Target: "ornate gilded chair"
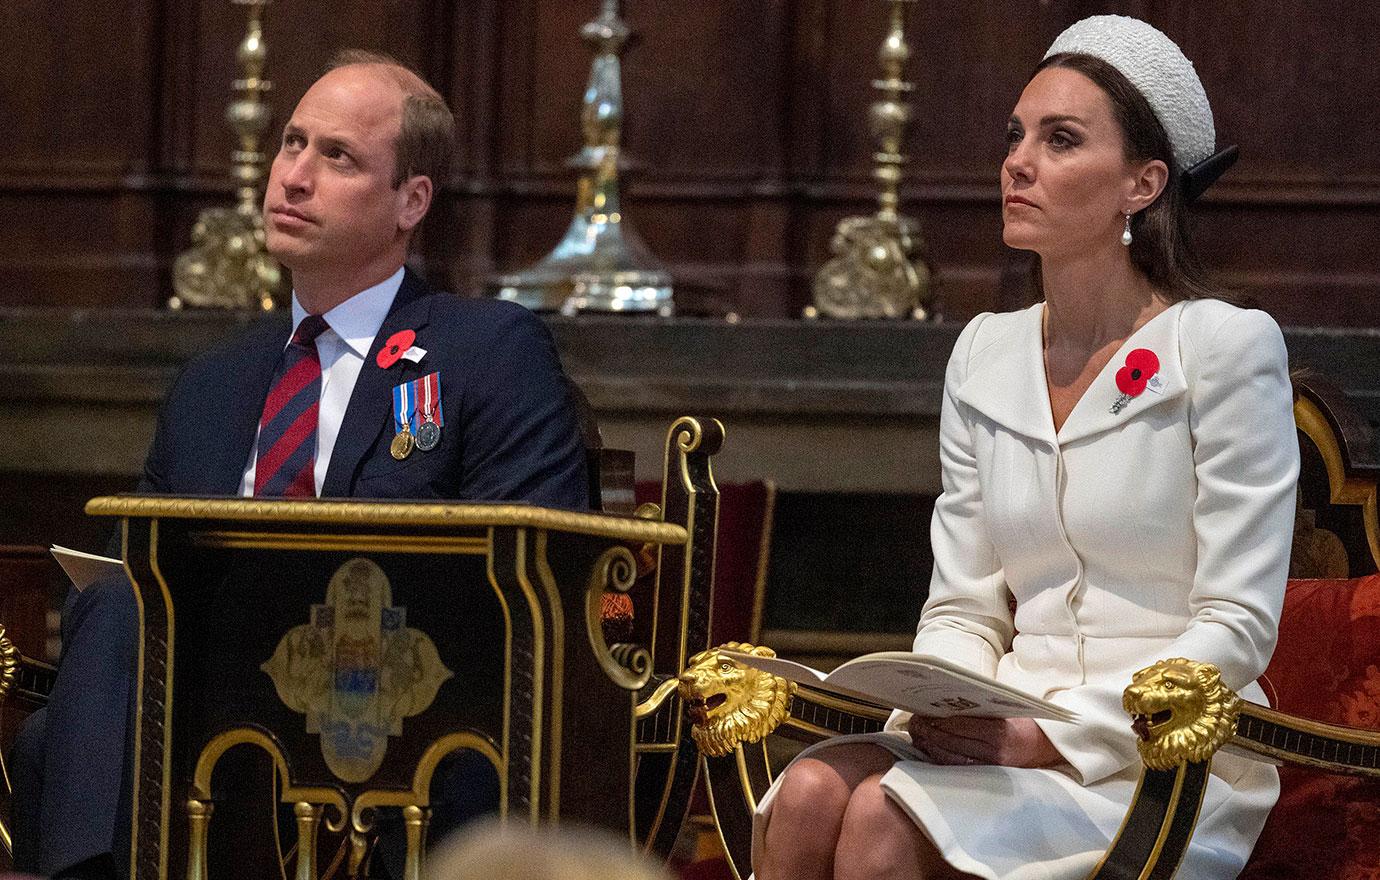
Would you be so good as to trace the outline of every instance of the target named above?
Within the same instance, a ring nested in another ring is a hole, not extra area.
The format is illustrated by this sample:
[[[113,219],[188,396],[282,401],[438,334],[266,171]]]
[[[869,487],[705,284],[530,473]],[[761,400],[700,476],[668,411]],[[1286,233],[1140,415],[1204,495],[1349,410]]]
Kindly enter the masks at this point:
[[[1316,379],[1296,379],[1295,415],[1303,459],[1292,577],[1333,580],[1290,580],[1278,653],[1264,679],[1282,708],[1357,672],[1345,667],[1361,662],[1359,676],[1376,701],[1367,711],[1341,719],[1373,722],[1371,728],[1311,719],[1241,700],[1218,681],[1216,667],[1183,659],[1163,659],[1137,674],[1126,690],[1127,736],[1137,736],[1144,765],[1141,783],[1117,836],[1090,878],[1156,880],[1172,877],[1191,839],[1213,754],[1220,748],[1285,766],[1282,806],[1301,797],[1308,811],[1327,811],[1329,802],[1310,803],[1312,779],[1290,774],[1296,768],[1380,780],[1380,648],[1380,575],[1353,581],[1337,579],[1376,571],[1380,561],[1376,481],[1380,471],[1369,426],[1352,411],[1337,392]],[[879,731],[891,711],[886,707],[845,699],[738,665],[712,649],[692,658],[680,678],[682,697],[700,753],[700,772],[708,781],[714,817],[735,877],[748,876],[752,812],[791,750],[778,747],[781,738],[810,743],[836,734]],[[1345,640],[1346,651],[1323,652],[1305,620],[1320,589],[1345,610],[1349,607],[1358,632]],[[1244,876],[1259,880],[1289,876],[1344,879],[1354,876],[1338,865],[1325,872],[1282,873],[1276,862],[1264,863],[1273,837],[1291,832],[1272,819]],[[1360,792],[1372,815],[1380,803],[1380,789],[1373,785]],[[769,653],[770,648],[732,643],[725,647]],[[1306,856],[1316,868],[1321,857],[1310,850]],[[1363,589],[1370,597],[1355,608]]]

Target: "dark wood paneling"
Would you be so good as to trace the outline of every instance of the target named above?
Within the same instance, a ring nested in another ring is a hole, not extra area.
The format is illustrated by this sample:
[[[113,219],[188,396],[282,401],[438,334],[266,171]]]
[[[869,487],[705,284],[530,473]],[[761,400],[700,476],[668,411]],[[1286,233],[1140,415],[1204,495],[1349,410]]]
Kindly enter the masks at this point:
[[[0,66],[0,115],[6,133],[4,150],[0,152],[0,175],[7,177],[62,177],[72,179],[108,179],[143,167],[151,151],[150,132],[154,83],[149,64],[150,36],[154,23],[144,0],[122,0],[94,5],[83,0],[22,0],[0,5],[0,34],[4,34],[6,63]]]
[[[340,48],[353,47],[385,52],[422,71],[445,93],[446,68],[436,65],[435,46],[450,39],[447,20],[437,21],[437,7],[448,5],[440,2],[369,2],[365,0],[335,0],[329,3],[273,3],[267,8],[265,38],[269,53],[269,77],[275,85],[270,99],[275,109],[274,129],[268,139],[270,147],[276,142],[278,131],[290,115],[292,106]],[[202,173],[227,175],[234,138],[223,119],[224,108],[231,95],[230,82],[239,75],[234,53],[244,32],[245,8],[225,3],[172,4],[181,15],[194,14],[194,30],[184,42],[169,48],[173,58],[191,54],[191,79],[175,85],[179,105],[195,108],[190,152],[194,167]]]
[[[1140,14],[1181,42],[1201,73],[1216,111],[1220,141],[1241,143],[1243,158],[1198,211],[1201,250],[1220,277],[1291,323],[1380,325],[1380,270],[1370,245],[1380,210],[1380,103],[1355,98],[1380,92],[1370,48],[1380,42],[1380,6],[1265,2],[1224,7],[1182,0],[1051,0],[1022,4],[980,0],[963,4],[916,4],[911,13],[915,120],[909,136],[904,208],[921,220],[949,317],[962,318],[997,304],[998,279],[1012,257],[1000,244],[996,183],[1003,121],[1039,55],[1061,28],[1087,13]],[[640,167],[625,187],[625,214],[677,276],[687,310],[784,317],[799,315],[839,217],[874,210],[867,114],[888,7],[879,0],[701,0],[692,4],[625,0],[625,16],[638,36],[625,53],[626,147]],[[0,70],[0,113],[10,134],[0,165],[0,305],[148,306],[170,295],[170,269],[199,207],[228,200],[231,135],[222,120],[245,18],[239,5],[135,0],[104,4],[23,0],[0,9],[11,61]],[[385,50],[422,69],[456,108],[460,134],[456,166],[418,243],[417,261],[436,282],[477,294],[495,271],[517,269],[546,253],[566,227],[575,189],[564,162],[580,146],[579,105],[591,57],[578,29],[598,11],[597,0],[426,0],[414,3],[306,0],[269,6],[267,24],[276,131],[332,52],[349,45]]]

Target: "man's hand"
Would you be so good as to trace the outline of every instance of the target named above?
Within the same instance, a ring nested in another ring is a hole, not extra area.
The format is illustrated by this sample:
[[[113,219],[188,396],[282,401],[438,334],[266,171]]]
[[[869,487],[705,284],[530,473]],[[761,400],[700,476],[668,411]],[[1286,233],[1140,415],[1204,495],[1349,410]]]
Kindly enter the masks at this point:
[[[988,764],[1030,768],[1047,767],[1062,762],[1062,757],[1035,722],[1028,718],[1003,719],[956,717],[942,719],[913,716],[906,725],[915,746],[929,755],[934,763],[949,765]]]

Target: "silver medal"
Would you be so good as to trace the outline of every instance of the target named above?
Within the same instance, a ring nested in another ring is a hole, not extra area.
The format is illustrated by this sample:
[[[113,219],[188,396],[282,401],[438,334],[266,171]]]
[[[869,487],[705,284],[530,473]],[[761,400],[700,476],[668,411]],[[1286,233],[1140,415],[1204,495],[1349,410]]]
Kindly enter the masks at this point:
[[[428,452],[434,449],[439,443],[441,432],[440,426],[433,421],[424,421],[417,430],[415,442],[416,448],[424,452]]]

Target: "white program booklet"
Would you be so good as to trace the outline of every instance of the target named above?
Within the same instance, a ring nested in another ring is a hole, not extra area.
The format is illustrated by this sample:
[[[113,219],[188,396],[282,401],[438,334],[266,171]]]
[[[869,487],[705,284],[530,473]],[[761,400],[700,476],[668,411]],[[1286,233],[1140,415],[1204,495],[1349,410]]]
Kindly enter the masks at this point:
[[[920,716],[943,717],[958,715],[1001,718],[1024,717],[1074,722],[1078,713],[935,656],[898,651],[875,652],[847,661],[828,674],[789,660],[745,654],[721,649],[720,654],[736,661],[809,686],[897,708]]]
[[[112,558],[70,549],[52,544],[50,551],[79,592],[101,579],[116,575],[122,578],[125,576],[123,562],[119,559]]]

